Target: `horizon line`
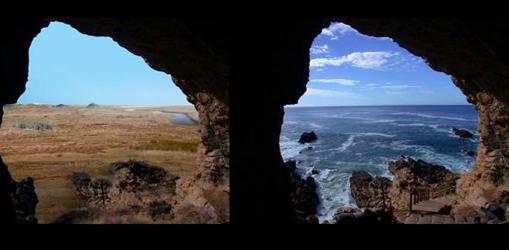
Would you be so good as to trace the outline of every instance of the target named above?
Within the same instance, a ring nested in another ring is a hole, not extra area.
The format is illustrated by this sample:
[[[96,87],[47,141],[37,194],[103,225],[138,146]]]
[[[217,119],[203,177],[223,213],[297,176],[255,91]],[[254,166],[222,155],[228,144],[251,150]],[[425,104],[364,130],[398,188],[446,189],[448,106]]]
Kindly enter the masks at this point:
[[[319,106],[321,105],[314,106],[310,106],[290,105],[286,105],[283,107],[288,108],[300,108],[319,107],[380,107],[399,106],[476,106],[472,104],[389,104],[387,105],[335,105],[331,106],[329,105]]]

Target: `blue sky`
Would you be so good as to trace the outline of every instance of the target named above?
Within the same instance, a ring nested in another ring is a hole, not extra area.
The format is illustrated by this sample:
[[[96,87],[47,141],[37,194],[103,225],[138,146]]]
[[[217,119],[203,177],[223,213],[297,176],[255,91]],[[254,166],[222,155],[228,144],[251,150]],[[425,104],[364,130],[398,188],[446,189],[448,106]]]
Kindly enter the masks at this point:
[[[52,23],[49,27],[44,29],[34,40],[30,48],[29,79],[25,93],[19,98],[18,103],[67,104],[78,104],[85,105],[93,102],[105,105],[189,105],[183,93],[172,81],[169,75],[154,70],[147,65],[142,58],[134,55],[120,46],[110,38],[89,36],[81,34],[70,26],[62,23]]]
[[[341,23],[336,23],[323,30],[321,34],[316,38],[310,51],[311,56],[309,81],[306,94],[300,99],[298,106],[334,106],[367,105],[431,105],[446,104],[455,105],[468,104],[465,97],[453,83],[448,75],[433,70],[425,64],[424,60],[413,55],[399,46],[389,38],[377,38],[364,35],[358,32],[349,26]]]

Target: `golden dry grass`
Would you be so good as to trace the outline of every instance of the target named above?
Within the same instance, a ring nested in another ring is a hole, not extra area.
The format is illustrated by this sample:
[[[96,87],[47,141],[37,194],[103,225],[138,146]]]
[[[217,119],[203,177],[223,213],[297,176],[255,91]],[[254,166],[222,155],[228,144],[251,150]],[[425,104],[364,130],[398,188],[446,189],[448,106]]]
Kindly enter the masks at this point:
[[[30,176],[35,179],[36,190],[40,201],[37,208],[37,216],[40,223],[49,223],[64,213],[81,206],[73,191],[70,178],[73,172],[86,172],[94,175],[109,176],[108,165],[115,161],[140,160],[162,167],[175,175],[187,176],[197,168],[196,147],[200,140],[198,131],[196,127],[174,125],[169,122],[170,115],[160,111],[189,112],[191,116],[196,117],[196,111],[191,107],[153,107],[149,108],[112,106],[100,106],[92,108],[73,106],[56,107],[50,106],[22,105],[24,106],[12,106],[5,108],[4,121],[0,130],[0,154],[13,176],[17,180]],[[35,124],[41,122],[51,125],[52,129],[43,131],[20,129],[15,126],[22,122]]]

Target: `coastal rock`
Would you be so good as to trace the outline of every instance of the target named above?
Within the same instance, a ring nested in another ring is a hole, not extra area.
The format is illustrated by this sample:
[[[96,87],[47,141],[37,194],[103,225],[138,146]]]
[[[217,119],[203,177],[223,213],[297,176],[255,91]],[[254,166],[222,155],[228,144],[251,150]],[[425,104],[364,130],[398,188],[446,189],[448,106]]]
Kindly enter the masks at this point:
[[[421,160],[417,160],[407,157],[402,157],[397,161],[389,162],[389,170],[394,176],[392,183],[392,187],[389,193],[389,197],[394,208],[400,210],[408,209],[409,198],[412,191],[419,188],[433,189],[448,184],[454,185],[455,181],[459,178],[458,174],[453,173],[444,167],[439,165],[432,164]]]
[[[290,179],[289,183],[289,187],[291,195],[291,201],[296,212],[297,220],[303,223],[314,223],[317,221],[313,218],[316,217],[317,208],[319,204],[319,198],[316,189],[316,183],[313,177],[309,176],[304,178],[295,172],[295,161],[287,161],[285,164],[289,170],[294,169],[289,174]]]
[[[301,135],[299,140],[298,142],[302,144],[309,143],[316,141],[318,139],[317,136],[314,132],[315,131],[310,131],[312,132],[305,132]]]
[[[470,132],[466,130],[463,129],[453,128],[453,130],[452,130],[454,134],[462,138],[473,139],[474,137],[474,135]]]
[[[394,216],[391,209],[363,209],[347,207],[340,207],[336,212],[332,220],[326,222],[325,224],[398,224],[398,222]]]
[[[411,192],[418,188],[425,188],[434,189],[446,184],[453,184],[459,176],[453,173],[442,166],[433,164],[420,160],[416,160],[403,156],[397,161],[389,162],[389,170],[394,176],[392,181],[388,178],[379,176],[373,177],[365,171],[354,171],[350,179],[350,186],[351,194],[358,207],[364,208],[381,209],[407,210]]]
[[[354,171],[350,179],[350,186],[351,194],[353,198],[356,202],[357,206],[366,208],[390,208],[391,206],[389,195],[390,188],[392,187],[392,181],[385,177],[377,177],[373,178],[370,174],[365,171]]]
[[[475,155],[475,151],[469,150],[462,150],[462,151],[466,156],[475,157],[476,153]]]

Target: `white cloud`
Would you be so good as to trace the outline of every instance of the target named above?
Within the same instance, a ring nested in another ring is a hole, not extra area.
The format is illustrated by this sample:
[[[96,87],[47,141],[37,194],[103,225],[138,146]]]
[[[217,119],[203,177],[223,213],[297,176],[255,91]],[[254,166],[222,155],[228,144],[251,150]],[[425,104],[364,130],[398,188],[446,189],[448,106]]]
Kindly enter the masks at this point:
[[[392,41],[392,39],[387,37],[373,37],[365,35],[359,32],[350,26],[343,23],[333,23],[327,28],[322,29],[321,35],[322,35],[330,37],[330,40],[336,40],[341,36],[347,33],[351,32],[357,35],[366,37],[379,40],[388,40]]]
[[[310,82],[323,83],[329,83],[338,84],[346,86],[353,86],[361,81],[359,81],[355,80],[343,79],[336,78],[338,79],[314,79],[310,80]]]
[[[316,45],[312,46],[310,50],[311,54],[326,54],[330,52],[327,44],[323,45]]]
[[[333,23],[332,25],[327,28],[325,28],[323,29],[321,34],[326,36],[333,37],[335,37],[337,33],[338,34],[342,35],[348,32],[357,32],[356,30],[349,26],[345,24],[341,23]]]
[[[340,57],[324,58],[316,58],[311,60],[310,65],[311,68],[315,67],[336,66],[340,66],[344,64],[349,64],[354,67],[362,68],[367,69],[381,69],[383,65],[387,63],[389,58],[397,55],[400,53],[394,53],[383,51],[376,51],[374,52],[355,52],[345,56]]]
[[[384,84],[374,83],[367,84],[364,86],[374,89],[381,89],[392,90],[396,90],[413,89],[420,88],[422,87],[417,85],[403,84],[397,84],[389,83],[389,82]]]
[[[311,88],[307,88],[307,90],[305,94],[307,96],[311,96],[330,97],[340,97],[351,96],[352,94],[348,92],[344,92],[331,90],[319,89]]]
[[[387,89],[399,90],[406,89],[417,88],[421,88],[421,86],[413,85],[388,85],[384,86],[381,86],[378,88]]]

